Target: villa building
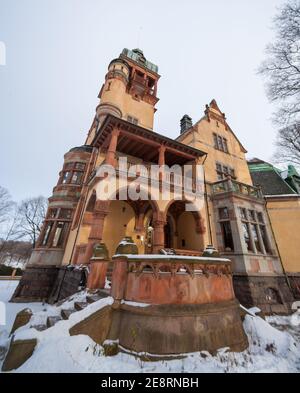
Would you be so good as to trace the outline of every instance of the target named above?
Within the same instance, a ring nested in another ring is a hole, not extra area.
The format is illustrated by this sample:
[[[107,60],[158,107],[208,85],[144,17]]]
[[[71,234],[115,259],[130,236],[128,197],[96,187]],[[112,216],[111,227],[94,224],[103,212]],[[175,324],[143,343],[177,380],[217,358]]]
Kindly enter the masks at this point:
[[[22,279],[13,297],[13,301],[58,299],[62,287],[65,295],[78,285],[76,271],[65,267],[70,266],[88,266],[95,255],[95,246],[105,244],[109,261],[115,254],[119,244],[125,237],[133,239],[138,253],[144,255],[158,254],[172,250],[176,255],[201,256],[208,244],[217,249],[221,257],[230,259],[232,263],[234,290],[239,301],[247,307],[257,305],[266,313],[288,313],[291,304],[299,291],[300,262],[298,238],[300,218],[299,190],[295,190],[282,178],[286,191],[270,193],[263,177],[257,180],[256,173],[262,174],[258,163],[247,163],[245,155],[247,151],[231,128],[224,114],[213,99],[206,107],[202,117],[195,124],[188,115],[183,116],[178,137],[172,140],[152,130],[158,97],[158,67],[146,59],[142,51],[124,49],[119,57],[111,61],[99,94],[99,104],[86,139],[82,146],[73,148],[65,154],[63,166],[49,201],[49,207],[41,234]],[[189,167],[190,193],[197,192],[202,195],[202,202],[191,209],[185,208],[188,204],[193,205],[190,198],[182,193],[179,199],[177,193],[184,187],[177,174],[163,170],[165,166]],[[98,188],[107,177],[98,169],[105,164],[115,168],[119,187],[114,198],[102,199]],[[128,179],[138,191],[150,197],[136,200],[129,192],[124,199],[123,179],[129,167]],[[152,185],[158,198],[151,198],[149,191],[149,175],[153,166],[158,167],[157,176]],[[170,198],[162,199],[162,186],[167,183],[170,188]],[[199,165],[204,171],[200,182],[196,176]],[[290,173],[291,180],[299,186],[297,175]],[[125,157],[127,167],[122,169],[120,164]],[[64,283],[67,276],[71,278]]]

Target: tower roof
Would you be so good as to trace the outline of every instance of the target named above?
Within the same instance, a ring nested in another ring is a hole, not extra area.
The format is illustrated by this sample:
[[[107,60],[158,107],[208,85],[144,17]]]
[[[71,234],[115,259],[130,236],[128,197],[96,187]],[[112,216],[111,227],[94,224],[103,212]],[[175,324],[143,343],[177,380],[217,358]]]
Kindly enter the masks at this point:
[[[131,60],[143,67],[155,73],[158,73],[158,66],[146,59],[142,50],[138,48],[136,48],[132,50],[126,48],[125,47],[120,55],[121,59],[122,58],[126,57]]]

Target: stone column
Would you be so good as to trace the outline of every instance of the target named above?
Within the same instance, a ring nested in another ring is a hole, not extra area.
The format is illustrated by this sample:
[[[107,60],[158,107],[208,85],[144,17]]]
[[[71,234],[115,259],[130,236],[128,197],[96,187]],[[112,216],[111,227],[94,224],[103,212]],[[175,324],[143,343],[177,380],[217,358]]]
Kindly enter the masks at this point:
[[[154,230],[153,241],[153,252],[154,254],[158,254],[160,250],[161,249],[165,247],[164,228],[166,224],[167,223],[163,220],[155,220],[153,223]]]
[[[93,221],[90,232],[87,246],[84,257],[84,264],[88,264],[93,255],[93,250],[94,246],[102,240],[104,225],[105,218],[109,212],[105,211],[95,211],[93,214]]]
[[[110,142],[106,156],[106,163],[115,167],[116,165],[116,161],[115,157],[118,140],[119,135],[121,130],[115,129],[114,128],[111,134],[111,138]]]
[[[159,148],[159,159],[158,163],[160,167],[163,167],[165,164],[165,153],[166,147],[163,145],[162,144]],[[161,182],[163,179],[163,174],[164,172],[162,168],[160,168],[159,179]]]

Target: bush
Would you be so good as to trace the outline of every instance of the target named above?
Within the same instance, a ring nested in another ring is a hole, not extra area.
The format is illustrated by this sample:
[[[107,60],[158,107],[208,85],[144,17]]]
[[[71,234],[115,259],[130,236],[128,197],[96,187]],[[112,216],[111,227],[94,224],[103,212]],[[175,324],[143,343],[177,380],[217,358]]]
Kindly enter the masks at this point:
[[[4,265],[0,265],[0,276],[10,276],[14,273],[13,272],[15,269],[9,266]],[[16,276],[21,276],[23,272],[19,267],[17,270],[16,268]]]

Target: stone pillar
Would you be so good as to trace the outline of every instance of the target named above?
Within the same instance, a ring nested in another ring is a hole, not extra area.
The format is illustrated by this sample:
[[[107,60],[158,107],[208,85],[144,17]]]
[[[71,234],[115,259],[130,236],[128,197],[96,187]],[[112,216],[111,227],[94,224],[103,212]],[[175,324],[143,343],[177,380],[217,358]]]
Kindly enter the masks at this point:
[[[105,282],[108,265],[109,259],[108,251],[104,243],[98,243],[93,249],[93,256],[90,260],[90,271],[87,284],[87,289],[103,289],[105,286]]]
[[[104,225],[105,217],[107,216],[108,212],[109,211],[95,211],[93,214],[93,221],[90,232],[87,246],[84,257],[84,264],[88,264],[93,255],[93,251],[94,247],[97,243],[101,242],[103,234]]]
[[[112,277],[112,281],[111,296],[116,300],[121,300],[125,298],[125,294],[127,282],[128,270],[128,262],[127,258],[121,255],[115,259],[114,260],[114,268]]]
[[[118,129],[113,129],[112,133],[111,134],[111,138],[110,142],[106,156],[106,163],[115,167],[116,165],[116,161],[115,157],[118,140],[118,139],[120,132]]]
[[[165,153],[166,147],[163,145],[162,144],[159,148],[159,159],[158,163],[160,167],[163,167],[165,164]],[[164,172],[162,168],[160,168],[159,179],[161,182],[163,179],[163,174]]]
[[[153,223],[154,230],[153,241],[153,252],[154,254],[158,254],[161,249],[165,247],[164,228],[166,224],[167,223],[163,220],[155,220]]]

